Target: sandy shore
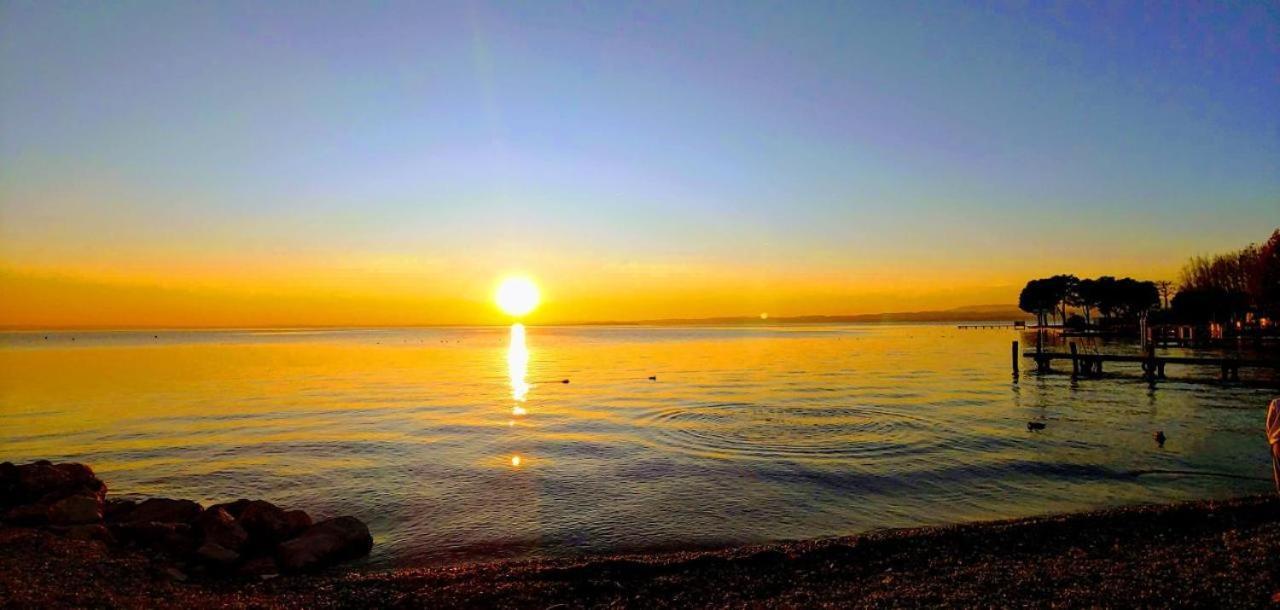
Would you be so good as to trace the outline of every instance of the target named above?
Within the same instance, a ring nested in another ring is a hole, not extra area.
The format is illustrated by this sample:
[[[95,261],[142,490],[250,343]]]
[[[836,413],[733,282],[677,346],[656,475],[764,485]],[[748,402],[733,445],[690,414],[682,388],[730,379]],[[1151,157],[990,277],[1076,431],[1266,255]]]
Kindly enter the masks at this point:
[[[1280,590],[1280,498],[1247,497],[1230,500],[1134,507],[1023,520],[989,522],[940,528],[883,531],[845,538],[780,544],[709,552],[595,557],[578,561],[515,562],[401,570],[331,572],[313,576],[286,576],[264,581],[175,582],[143,555],[110,549],[97,542],[68,540],[31,529],[0,528],[0,606],[229,607],[561,607],[710,607],[1062,606],[1158,607],[1177,606],[1257,607],[1270,605],[1272,594]]]

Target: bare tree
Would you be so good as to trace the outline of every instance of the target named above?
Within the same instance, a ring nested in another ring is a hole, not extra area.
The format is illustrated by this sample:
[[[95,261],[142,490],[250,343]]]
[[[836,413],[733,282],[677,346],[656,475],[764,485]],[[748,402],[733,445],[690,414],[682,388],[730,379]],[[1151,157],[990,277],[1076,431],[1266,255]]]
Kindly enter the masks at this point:
[[[1155,284],[1162,301],[1164,309],[1168,309],[1170,305],[1170,297],[1172,293],[1173,286],[1173,282],[1167,280],[1155,281]]]

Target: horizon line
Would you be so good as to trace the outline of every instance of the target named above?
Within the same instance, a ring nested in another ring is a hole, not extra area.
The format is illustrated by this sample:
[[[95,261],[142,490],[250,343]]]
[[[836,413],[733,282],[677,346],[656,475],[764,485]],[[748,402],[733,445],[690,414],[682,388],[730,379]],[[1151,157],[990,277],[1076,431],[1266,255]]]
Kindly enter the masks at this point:
[[[1030,315],[1017,309],[1016,305],[981,304],[961,306],[949,309],[885,312],[857,314],[806,314],[790,316],[762,317],[758,315],[716,316],[689,318],[657,318],[626,320],[591,320],[542,322],[476,323],[342,324],[236,325],[147,326],[143,325],[76,325],[54,326],[16,325],[0,324],[0,332],[33,332],[170,330],[175,331],[361,329],[446,328],[504,327],[514,323],[521,323],[531,326],[673,326],[707,324],[795,324],[891,322],[895,321],[920,322],[967,321],[1005,319],[987,317],[993,313],[1015,313],[1015,318],[1029,319]]]

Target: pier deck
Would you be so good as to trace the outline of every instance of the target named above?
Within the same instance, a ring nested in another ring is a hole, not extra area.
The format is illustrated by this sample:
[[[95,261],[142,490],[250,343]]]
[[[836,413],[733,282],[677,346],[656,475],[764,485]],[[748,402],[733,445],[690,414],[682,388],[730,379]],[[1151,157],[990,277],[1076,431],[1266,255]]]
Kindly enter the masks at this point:
[[[1221,380],[1238,380],[1240,368],[1255,368],[1280,370],[1280,360],[1248,359],[1229,356],[1206,357],[1188,356],[1171,356],[1151,354],[1142,355],[1134,354],[1126,355],[1114,354],[1078,353],[1072,343],[1072,352],[1027,351],[1022,357],[1036,361],[1038,370],[1042,372],[1050,372],[1050,362],[1057,360],[1068,360],[1072,362],[1072,375],[1094,375],[1101,374],[1104,362],[1131,363],[1141,363],[1144,377],[1150,379],[1165,379],[1165,365],[1170,364],[1217,367],[1221,370]]]

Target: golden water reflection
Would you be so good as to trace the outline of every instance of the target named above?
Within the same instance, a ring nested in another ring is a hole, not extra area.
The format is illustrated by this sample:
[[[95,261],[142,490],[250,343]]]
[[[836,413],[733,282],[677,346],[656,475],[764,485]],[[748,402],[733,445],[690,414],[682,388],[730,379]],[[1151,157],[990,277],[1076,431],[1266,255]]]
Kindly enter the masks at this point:
[[[512,399],[517,402],[512,406],[511,413],[513,417],[521,417],[527,415],[527,410],[521,403],[525,402],[530,388],[527,378],[529,355],[526,343],[526,334],[524,324],[514,323],[511,327],[507,357]],[[511,468],[519,468],[521,464],[521,456],[513,455],[510,459]],[[515,419],[508,421],[509,427],[514,427]]]
[[[508,365],[512,397],[515,401],[524,402],[530,387],[526,380],[529,359],[529,355],[526,345],[526,334],[524,324],[516,323],[511,326],[510,341],[508,352]],[[526,411],[522,406],[517,405],[512,408],[513,415],[524,415]]]
[[[1122,377],[1070,383],[1069,376],[1023,372],[1015,390],[1009,378],[1010,341],[1029,339],[1004,331],[971,331],[943,325],[811,325],[770,328],[509,327],[504,346],[503,328],[334,331],[216,331],[83,334],[0,334],[0,419],[0,459],[88,461],[121,497],[189,497],[208,504],[258,496],[281,505],[318,506],[367,519],[378,540],[374,562],[412,557],[487,559],[533,542],[555,552],[604,551],[704,541],[747,543],[1112,506],[1265,492],[1271,482],[1267,452],[1256,450],[1257,410],[1273,397],[1263,387],[1164,383],[1152,392],[1132,364]],[[1196,470],[1240,477],[1128,474],[1149,470]],[[1172,439],[1162,449],[1152,439],[1155,429]],[[1045,431],[1027,432],[1032,420],[1049,422]]]

